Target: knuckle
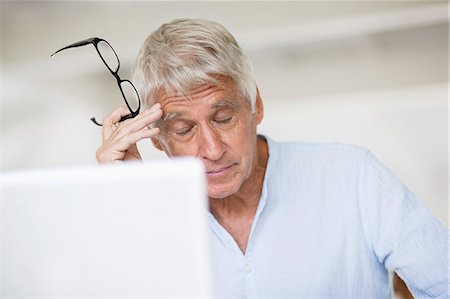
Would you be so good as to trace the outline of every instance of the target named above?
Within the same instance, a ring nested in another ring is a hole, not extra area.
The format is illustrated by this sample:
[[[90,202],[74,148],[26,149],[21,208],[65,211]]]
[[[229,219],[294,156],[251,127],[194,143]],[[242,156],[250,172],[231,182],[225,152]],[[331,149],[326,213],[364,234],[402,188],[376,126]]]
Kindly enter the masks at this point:
[[[96,160],[99,162],[103,162],[103,150],[101,146],[98,150],[97,148],[96,154],[95,152]]]
[[[102,118],[102,122],[103,126],[109,122],[110,116],[111,115],[106,115],[106,116]]]
[[[102,123],[105,124],[112,124],[116,122],[113,120],[120,119],[121,116],[129,110],[124,106],[121,106],[117,108],[110,113],[105,116],[102,120]]]

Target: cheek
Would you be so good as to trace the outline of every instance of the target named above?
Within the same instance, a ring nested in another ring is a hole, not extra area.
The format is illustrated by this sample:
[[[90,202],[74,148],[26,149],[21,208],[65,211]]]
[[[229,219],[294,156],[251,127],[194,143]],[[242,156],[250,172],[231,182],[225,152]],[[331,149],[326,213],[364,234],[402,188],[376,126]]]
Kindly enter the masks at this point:
[[[197,155],[196,148],[193,144],[192,142],[181,142],[171,139],[167,140],[167,138],[164,144],[165,144],[165,150],[167,154],[169,152],[171,157],[184,156],[192,156],[196,157]]]
[[[234,145],[234,148],[241,152],[248,150],[253,146],[256,141],[256,126],[254,121],[254,117],[250,117],[245,121],[240,122],[233,130],[230,131],[230,134],[227,135],[229,143]]]
[[[238,126],[235,127],[233,131],[227,132],[224,137],[224,141],[227,145],[230,156],[234,157],[238,161],[240,161],[241,167],[240,165],[241,170],[240,171],[245,173],[246,176],[250,170],[251,166],[254,162],[254,150],[256,146],[256,128],[251,120],[246,121],[248,122],[243,122]]]

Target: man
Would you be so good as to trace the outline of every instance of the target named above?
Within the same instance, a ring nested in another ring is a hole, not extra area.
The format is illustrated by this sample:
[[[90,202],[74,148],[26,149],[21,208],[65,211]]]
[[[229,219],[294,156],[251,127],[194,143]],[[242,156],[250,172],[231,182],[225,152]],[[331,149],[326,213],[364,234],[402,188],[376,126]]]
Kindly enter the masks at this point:
[[[448,293],[448,231],[404,185],[366,150],[359,147],[335,144],[276,143],[269,138],[257,135],[256,129],[263,117],[263,104],[251,72],[250,64],[232,35],[218,23],[204,20],[181,19],[163,25],[147,38],[137,58],[134,79],[143,102],[149,109],[132,119],[119,123],[120,117],[129,113],[127,109],[119,108],[103,119],[103,143],[96,153],[99,163],[141,159],[135,142],[151,138],[154,145],[169,156],[195,156],[203,161],[206,172],[210,208],[209,223],[211,229],[215,271],[215,289],[218,297],[293,298],[317,297],[364,298],[390,298],[389,270],[396,271],[407,283],[412,292],[418,297],[446,297]]]

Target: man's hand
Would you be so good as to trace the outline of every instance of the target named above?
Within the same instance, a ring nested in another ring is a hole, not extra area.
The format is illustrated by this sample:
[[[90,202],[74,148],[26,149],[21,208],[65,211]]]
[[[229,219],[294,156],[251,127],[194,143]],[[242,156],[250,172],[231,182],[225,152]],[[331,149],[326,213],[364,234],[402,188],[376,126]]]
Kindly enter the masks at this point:
[[[102,122],[102,144],[96,153],[96,158],[99,163],[109,163],[119,161],[141,160],[141,156],[137,148],[136,143],[140,140],[153,137],[159,134],[159,128],[151,128],[150,125],[161,118],[163,113],[158,102],[148,110],[143,111],[137,117],[118,123],[121,117],[129,114],[129,110],[125,107],[121,107],[115,110],[104,118]]]

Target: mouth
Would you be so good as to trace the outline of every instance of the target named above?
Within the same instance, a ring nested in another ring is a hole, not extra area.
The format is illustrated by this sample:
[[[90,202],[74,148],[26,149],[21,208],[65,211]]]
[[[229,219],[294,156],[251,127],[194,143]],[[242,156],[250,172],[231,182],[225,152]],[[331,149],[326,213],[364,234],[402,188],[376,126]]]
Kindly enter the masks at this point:
[[[231,164],[231,165],[226,166],[213,170],[207,171],[206,174],[209,177],[215,177],[227,174],[230,170],[235,164]]]

